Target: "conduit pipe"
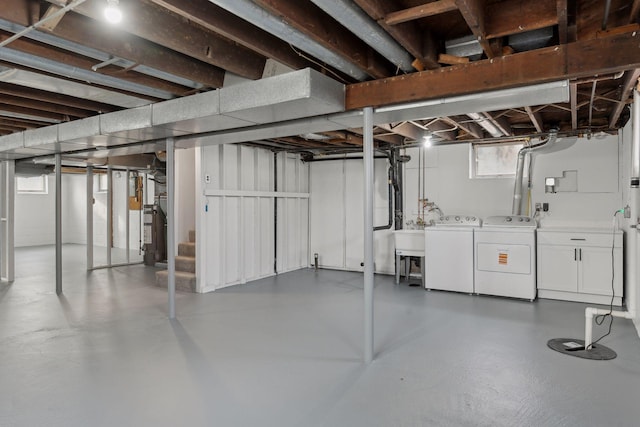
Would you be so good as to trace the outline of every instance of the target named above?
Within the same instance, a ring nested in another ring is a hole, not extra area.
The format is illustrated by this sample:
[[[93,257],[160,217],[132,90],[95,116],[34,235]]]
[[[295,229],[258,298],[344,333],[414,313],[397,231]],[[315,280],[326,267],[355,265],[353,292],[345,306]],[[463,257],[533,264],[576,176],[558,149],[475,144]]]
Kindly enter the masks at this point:
[[[416,71],[412,65],[412,59],[408,52],[403,48],[368,15],[351,0],[310,0],[325,12],[345,27],[350,29],[354,34],[404,72],[411,72]]]
[[[512,210],[512,215],[521,215],[522,186],[525,162],[526,156],[530,153],[545,147],[551,146],[556,143],[558,129],[551,129],[548,137],[544,142],[527,147],[523,147],[518,153],[517,165],[516,169]]]
[[[245,20],[261,28],[277,37],[306,52],[318,59],[330,65],[348,75],[360,81],[367,79],[367,74],[353,63],[349,62],[320,44],[312,40],[304,34],[287,24],[285,20],[275,16],[268,12],[249,0],[208,0],[212,3]]]
[[[637,287],[638,283],[636,263],[637,265],[637,240],[640,236],[637,234],[638,229],[636,226],[636,233],[632,238],[633,243],[630,245],[632,261],[635,273],[628,280],[629,285],[626,299],[627,311],[601,309],[592,307],[585,308],[585,349],[588,350],[592,348],[593,338],[593,320],[594,316],[598,316],[609,315],[613,317],[628,319],[635,321],[637,312]],[[637,87],[634,91],[632,133],[632,161],[631,170],[632,178],[637,178],[640,172],[640,96]],[[638,218],[638,189],[634,187],[632,182],[630,190],[630,198],[632,218]]]

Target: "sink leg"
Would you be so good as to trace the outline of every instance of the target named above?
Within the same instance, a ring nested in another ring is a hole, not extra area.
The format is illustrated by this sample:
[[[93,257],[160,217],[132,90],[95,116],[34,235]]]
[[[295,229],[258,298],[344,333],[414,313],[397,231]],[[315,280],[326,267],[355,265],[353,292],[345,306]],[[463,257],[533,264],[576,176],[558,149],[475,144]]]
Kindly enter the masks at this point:
[[[399,284],[400,276],[400,271],[401,265],[400,267],[401,261],[401,256],[396,254],[395,259],[395,284]]]
[[[408,284],[410,277],[411,261],[411,257],[409,256],[405,256],[405,279]]]
[[[420,257],[421,267],[421,274],[422,284],[423,288],[426,288],[425,275],[425,257],[423,256],[424,257]]]

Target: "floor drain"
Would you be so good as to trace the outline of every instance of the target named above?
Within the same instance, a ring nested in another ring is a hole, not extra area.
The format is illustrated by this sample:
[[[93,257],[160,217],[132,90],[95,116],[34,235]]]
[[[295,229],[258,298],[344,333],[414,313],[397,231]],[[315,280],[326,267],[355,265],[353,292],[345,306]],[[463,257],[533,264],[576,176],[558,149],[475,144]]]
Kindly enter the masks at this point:
[[[596,360],[610,360],[616,358],[617,354],[611,349],[605,346],[598,344],[593,345],[590,350],[584,350],[584,340],[569,338],[556,338],[548,341],[547,343],[548,347],[560,353],[585,359]]]

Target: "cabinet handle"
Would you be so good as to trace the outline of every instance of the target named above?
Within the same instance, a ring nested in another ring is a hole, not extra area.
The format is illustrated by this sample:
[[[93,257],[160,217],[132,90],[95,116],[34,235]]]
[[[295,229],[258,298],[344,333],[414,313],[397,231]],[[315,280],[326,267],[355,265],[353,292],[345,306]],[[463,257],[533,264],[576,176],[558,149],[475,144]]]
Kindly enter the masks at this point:
[[[570,238],[571,241],[586,241],[586,238]]]
[[[580,247],[579,252],[579,261],[582,261],[582,250]]]
[[[574,248],[574,261],[577,261],[577,250],[578,249]]]

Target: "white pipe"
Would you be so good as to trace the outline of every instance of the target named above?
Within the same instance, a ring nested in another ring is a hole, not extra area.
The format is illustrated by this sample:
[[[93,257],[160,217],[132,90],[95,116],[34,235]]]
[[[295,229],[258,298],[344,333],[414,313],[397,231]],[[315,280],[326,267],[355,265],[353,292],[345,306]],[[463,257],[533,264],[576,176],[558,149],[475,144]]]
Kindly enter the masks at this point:
[[[635,315],[628,311],[610,311],[607,309],[600,309],[591,307],[587,307],[585,310],[585,349],[589,351],[592,347],[593,335],[593,317],[600,315],[610,315],[614,317],[629,319],[633,319]]]
[[[111,267],[112,261],[112,246],[113,224],[113,175],[111,166],[107,166],[107,221],[106,252],[107,265]]]
[[[93,195],[93,165],[88,165],[86,169],[87,176],[86,189],[86,226],[87,230],[86,249],[86,254],[87,270],[91,270],[94,266],[93,257]]]
[[[55,255],[56,277],[56,294],[59,295],[62,293],[62,193],[61,153],[57,153],[55,156]]]
[[[167,211],[167,253],[168,275],[168,292],[169,314],[169,319],[175,319],[175,254],[176,250],[175,245],[175,225],[176,221],[175,214],[175,148],[175,143],[173,138],[167,138],[166,143],[166,151],[167,155],[166,160]]]

